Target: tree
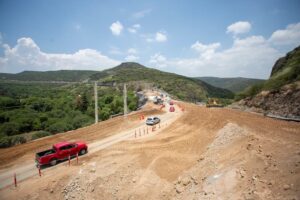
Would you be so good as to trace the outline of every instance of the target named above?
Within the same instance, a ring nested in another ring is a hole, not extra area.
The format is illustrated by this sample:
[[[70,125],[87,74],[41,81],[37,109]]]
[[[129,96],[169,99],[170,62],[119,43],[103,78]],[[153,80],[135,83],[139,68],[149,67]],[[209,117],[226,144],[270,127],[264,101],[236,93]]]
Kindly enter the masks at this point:
[[[76,97],[76,101],[75,105],[76,109],[77,109],[83,112],[87,110],[88,106],[88,99],[86,94],[84,93],[83,95],[79,95]]]
[[[1,126],[0,131],[6,135],[9,136],[15,135],[19,133],[19,130],[20,124],[19,124],[15,122],[7,122],[5,123]]]
[[[111,114],[110,112],[111,112],[110,108],[109,107],[105,107],[101,109],[100,114],[100,118],[102,121],[105,120],[109,119],[109,118]]]

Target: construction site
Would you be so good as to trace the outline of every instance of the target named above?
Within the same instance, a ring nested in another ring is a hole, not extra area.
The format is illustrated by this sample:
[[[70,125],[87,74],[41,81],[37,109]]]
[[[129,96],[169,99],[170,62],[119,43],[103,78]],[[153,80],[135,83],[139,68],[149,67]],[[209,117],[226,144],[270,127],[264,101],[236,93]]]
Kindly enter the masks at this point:
[[[300,161],[300,124],[296,122],[283,121],[270,118],[257,114],[219,107],[211,108],[174,100],[174,112],[170,112],[170,106],[167,102],[162,106],[148,101],[140,110],[83,128],[43,138],[6,149],[0,149],[0,199],[63,199],[67,200],[96,199],[243,199],[299,199],[300,195],[299,169]],[[88,145],[88,151],[86,155],[63,162],[55,166],[42,168],[40,173],[34,162],[35,153],[50,147],[54,144],[63,141],[85,141]],[[158,116],[161,122],[154,126],[146,126],[145,119],[150,116]],[[159,94],[149,91],[144,94],[149,97]]]

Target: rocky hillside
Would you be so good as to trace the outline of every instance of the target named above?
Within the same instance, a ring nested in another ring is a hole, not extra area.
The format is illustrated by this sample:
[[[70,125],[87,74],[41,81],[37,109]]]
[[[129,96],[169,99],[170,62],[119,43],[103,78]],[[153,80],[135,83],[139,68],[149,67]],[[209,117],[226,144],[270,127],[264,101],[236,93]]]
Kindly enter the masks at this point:
[[[233,93],[226,89],[215,87],[204,82],[203,81],[190,78],[172,73],[169,73],[146,67],[137,63],[131,62],[126,62],[128,63],[123,63],[116,67],[94,74],[90,77],[92,81],[95,80],[105,83],[124,83],[135,84],[135,86],[143,88],[149,86],[159,88],[180,99],[194,102],[199,101],[205,101],[208,97],[229,98],[233,98]]]
[[[265,83],[256,85],[246,90],[237,97],[242,99],[238,103],[232,106],[241,106],[247,109],[251,108],[251,110],[264,113],[271,116],[275,116],[283,118],[288,118],[298,120],[300,120],[300,47],[296,47],[293,51],[289,52],[286,56],[281,58],[277,60],[272,69],[270,77]]]

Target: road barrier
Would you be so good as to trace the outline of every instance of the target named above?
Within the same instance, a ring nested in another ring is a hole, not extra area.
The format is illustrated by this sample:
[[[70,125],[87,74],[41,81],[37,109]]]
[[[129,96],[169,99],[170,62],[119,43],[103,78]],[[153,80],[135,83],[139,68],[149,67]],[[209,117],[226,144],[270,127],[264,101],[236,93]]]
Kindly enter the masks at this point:
[[[155,124],[153,127],[152,125],[152,132],[154,132],[156,128]]]
[[[38,171],[40,178],[42,174],[41,173],[41,168],[39,164],[38,167]]]
[[[17,182],[16,173],[14,173],[14,184],[16,188],[17,186]]]
[[[70,162],[71,158],[70,153],[68,157],[68,163],[70,167]]]

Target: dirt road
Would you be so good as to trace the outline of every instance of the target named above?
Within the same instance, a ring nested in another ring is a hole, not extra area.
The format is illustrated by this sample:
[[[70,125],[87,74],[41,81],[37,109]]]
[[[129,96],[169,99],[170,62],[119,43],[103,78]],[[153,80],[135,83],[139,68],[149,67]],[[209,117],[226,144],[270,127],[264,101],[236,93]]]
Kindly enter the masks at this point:
[[[99,149],[89,156],[81,159],[79,165],[73,164],[69,167],[65,164],[44,172],[42,178],[35,176],[22,182],[16,189],[12,186],[0,190],[0,196],[4,199],[138,199],[274,199],[299,199],[300,178],[299,174],[300,156],[300,124],[296,122],[287,122],[268,118],[258,115],[229,109],[200,107],[192,104],[180,103],[185,109],[183,113],[154,135],[150,137],[146,135],[138,139],[128,137],[103,149]],[[125,127],[139,127],[140,121],[132,119]],[[118,124],[112,124],[108,130],[112,130],[113,136],[120,128]],[[125,135],[119,137],[126,137],[126,131],[118,131]],[[151,110],[152,113],[159,112]],[[26,157],[27,153],[21,158]]]
[[[121,141],[126,140],[131,138],[134,139],[140,138],[144,138],[147,130],[148,134],[147,133],[148,137],[153,135],[152,127],[145,125],[145,120],[141,120],[134,128],[126,129],[128,130],[123,130],[115,135],[109,136],[105,138],[88,144],[89,150],[89,155],[106,148]],[[0,172],[0,189],[5,188],[5,187],[13,184],[13,180],[12,178],[14,173],[18,174],[17,175],[18,182],[22,181],[25,179],[29,178],[38,174],[38,170],[33,159],[27,164],[20,164],[15,167],[11,167],[6,169],[2,169]],[[181,113],[178,107],[174,106],[176,107],[176,112],[172,113],[166,112],[157,115],[161,120],[159,127],[165,128],[169,124],[170,124],[179,117]],[[60,165],[65,163],[62,162],[57,165],[50,168],[46,168],[42,170],[44,172],[60,166]],[[168,104],[164,110],[170,109]],[[139,133],[143,134],[140,137]],[[156,130],[156,132],[160,131],[160,130]],[[156,128],[158,129],[158,124]],[[149,134],[150,131],[150,135]]]

